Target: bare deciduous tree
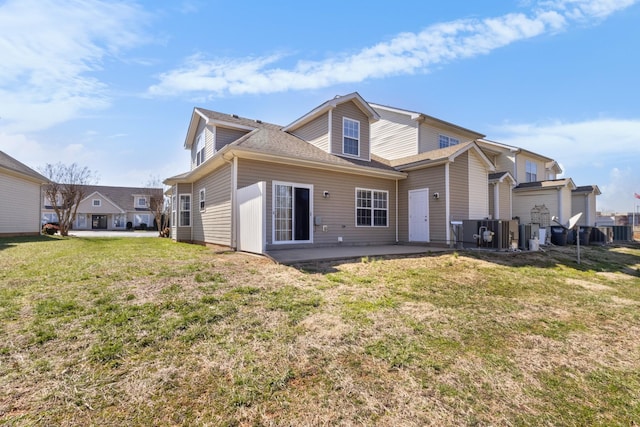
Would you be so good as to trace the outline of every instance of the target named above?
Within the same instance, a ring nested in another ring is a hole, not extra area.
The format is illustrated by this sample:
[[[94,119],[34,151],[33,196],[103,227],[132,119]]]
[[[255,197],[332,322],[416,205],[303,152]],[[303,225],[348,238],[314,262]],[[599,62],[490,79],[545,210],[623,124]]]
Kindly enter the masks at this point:
[[[96,180],[95,174],[86,167],[80,167],[75,163],[68,165],[59,163],[55,164],[47,164],[39,171],[52,182],[44,187],[44,195],[50,202],[53,209],[57,216],[61,235],[66,237],[76,217],[78,206],[81,200],[85,198],[84,186],[91,184]]]
[[[154,189],[161,188],[162,192],[158,195],[156,192],[150,193],[150,209],[153,213],[160,237],[168,237],[164,230],[168,227],[168,222],[169,218],[168,213],[168,199],[164,194],[164,186],[159,177],[151,177],[145,186],[147,189]]]

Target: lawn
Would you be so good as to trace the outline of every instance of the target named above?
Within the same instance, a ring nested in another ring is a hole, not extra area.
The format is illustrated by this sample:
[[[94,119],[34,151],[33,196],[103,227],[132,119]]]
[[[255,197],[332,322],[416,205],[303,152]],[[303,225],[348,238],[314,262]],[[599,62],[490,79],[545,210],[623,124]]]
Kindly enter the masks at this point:
[[[157,238],[50,238],[0,239],[0,424],[17,425],[119,426],[182,425],[242,426],[267,425],[380,425],[384,426],[467,425],[631,426],[640,424],[640,246],[583,248],[581,265],[577,265],[573,246],[533,253],[445,252],[417,258],[375,259],[283,266],[261,257],[231,252],[217,253],[208,248]]]

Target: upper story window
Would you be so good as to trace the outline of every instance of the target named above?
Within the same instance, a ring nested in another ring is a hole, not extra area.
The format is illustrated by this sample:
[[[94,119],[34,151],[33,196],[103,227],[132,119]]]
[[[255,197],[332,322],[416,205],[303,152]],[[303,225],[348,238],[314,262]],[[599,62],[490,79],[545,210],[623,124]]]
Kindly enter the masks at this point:
[[[203,188],[199,190],[199,203],[200,211],[204,211],[205,209],[205,188]]]
[[[206,147],[205,138],[205,134],[204,130],[197,136],[196,143],[196,166],[198,166],[204,162],[205,160],[205,145]]]
[[[359,156],[360,127],[360,123],[361,122],[346,118],[343,118],[343,153],[348,155]]]
[[[100,207],[101,205],[101,200],[99,199],[93,199],[92,202],[92,206],[95,207]]]
[[[537,164],[534,162],[528,160],[525,162],[526,176],[526,182],[536,182],[537,180]]]
[[[148,206],[146,197],[137,197],[136,200],[136,207],[139,208],[145,208]]]
[[[458,139],[444,135],[440,134],[439,137],[439,146],[440,148],[444,148],[455,145],[458,145],[460,141]]]
[[[356,190],[356,226],[386,227],[388,224],[388,191],[383,191],[358,188]]]

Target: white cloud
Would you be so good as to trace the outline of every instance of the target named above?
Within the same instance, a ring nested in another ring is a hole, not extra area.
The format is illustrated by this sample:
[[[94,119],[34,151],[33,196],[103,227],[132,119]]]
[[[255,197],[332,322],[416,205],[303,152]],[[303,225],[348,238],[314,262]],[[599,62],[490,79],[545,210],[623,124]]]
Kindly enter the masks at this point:
[[[278,68],[276,64],[285,56],[280,54],[255,58],[208,60],[201,55],[190,56],[182,67],[162,73],[159,77],[159,83],[150,87],[147,92],[151,96],[170,96],[192,92],[206,92],[214,96],[229,94],[252,94],[280,92],[288,90],[315,89],[341,83],[351,83],[394,75],[424,72],[439,64],[489,53],[493,50],[521,40],[564,30],[573,22],[582,22],[601,19],[632,4],[638,0],[556,0],[538,3],[529,15],[518,13],[480,20],[459,20],[433,25],[418,33],[402,33],[389,41],[365,48],[353,55],[347,55],[322,61],[298,61],[292,69]]]
[[[145,16],[138,7],[127,2],[113,2],[98,0],[73,1],[43,0],[10,0],[0,4],[0,79],[0,124],[3,130],[17,133],[42,129],[75,117],[79,112],[107,107],[108,103],[108,87],[90,74],[101,69],[102,61],[109,56],[116,56],[123,50],[144,42],[138,29],[144,26]]]

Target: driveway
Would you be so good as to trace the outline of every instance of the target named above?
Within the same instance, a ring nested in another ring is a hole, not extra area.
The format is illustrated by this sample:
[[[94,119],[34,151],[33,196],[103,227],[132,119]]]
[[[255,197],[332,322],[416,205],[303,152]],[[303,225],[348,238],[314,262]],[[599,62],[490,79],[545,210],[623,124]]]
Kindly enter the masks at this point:
[[[125,237],[129,238],[146,237],[158,237],[158,231],[124,231],[102,230],[70,230],[69,233],[70,236],[81,237]]]

